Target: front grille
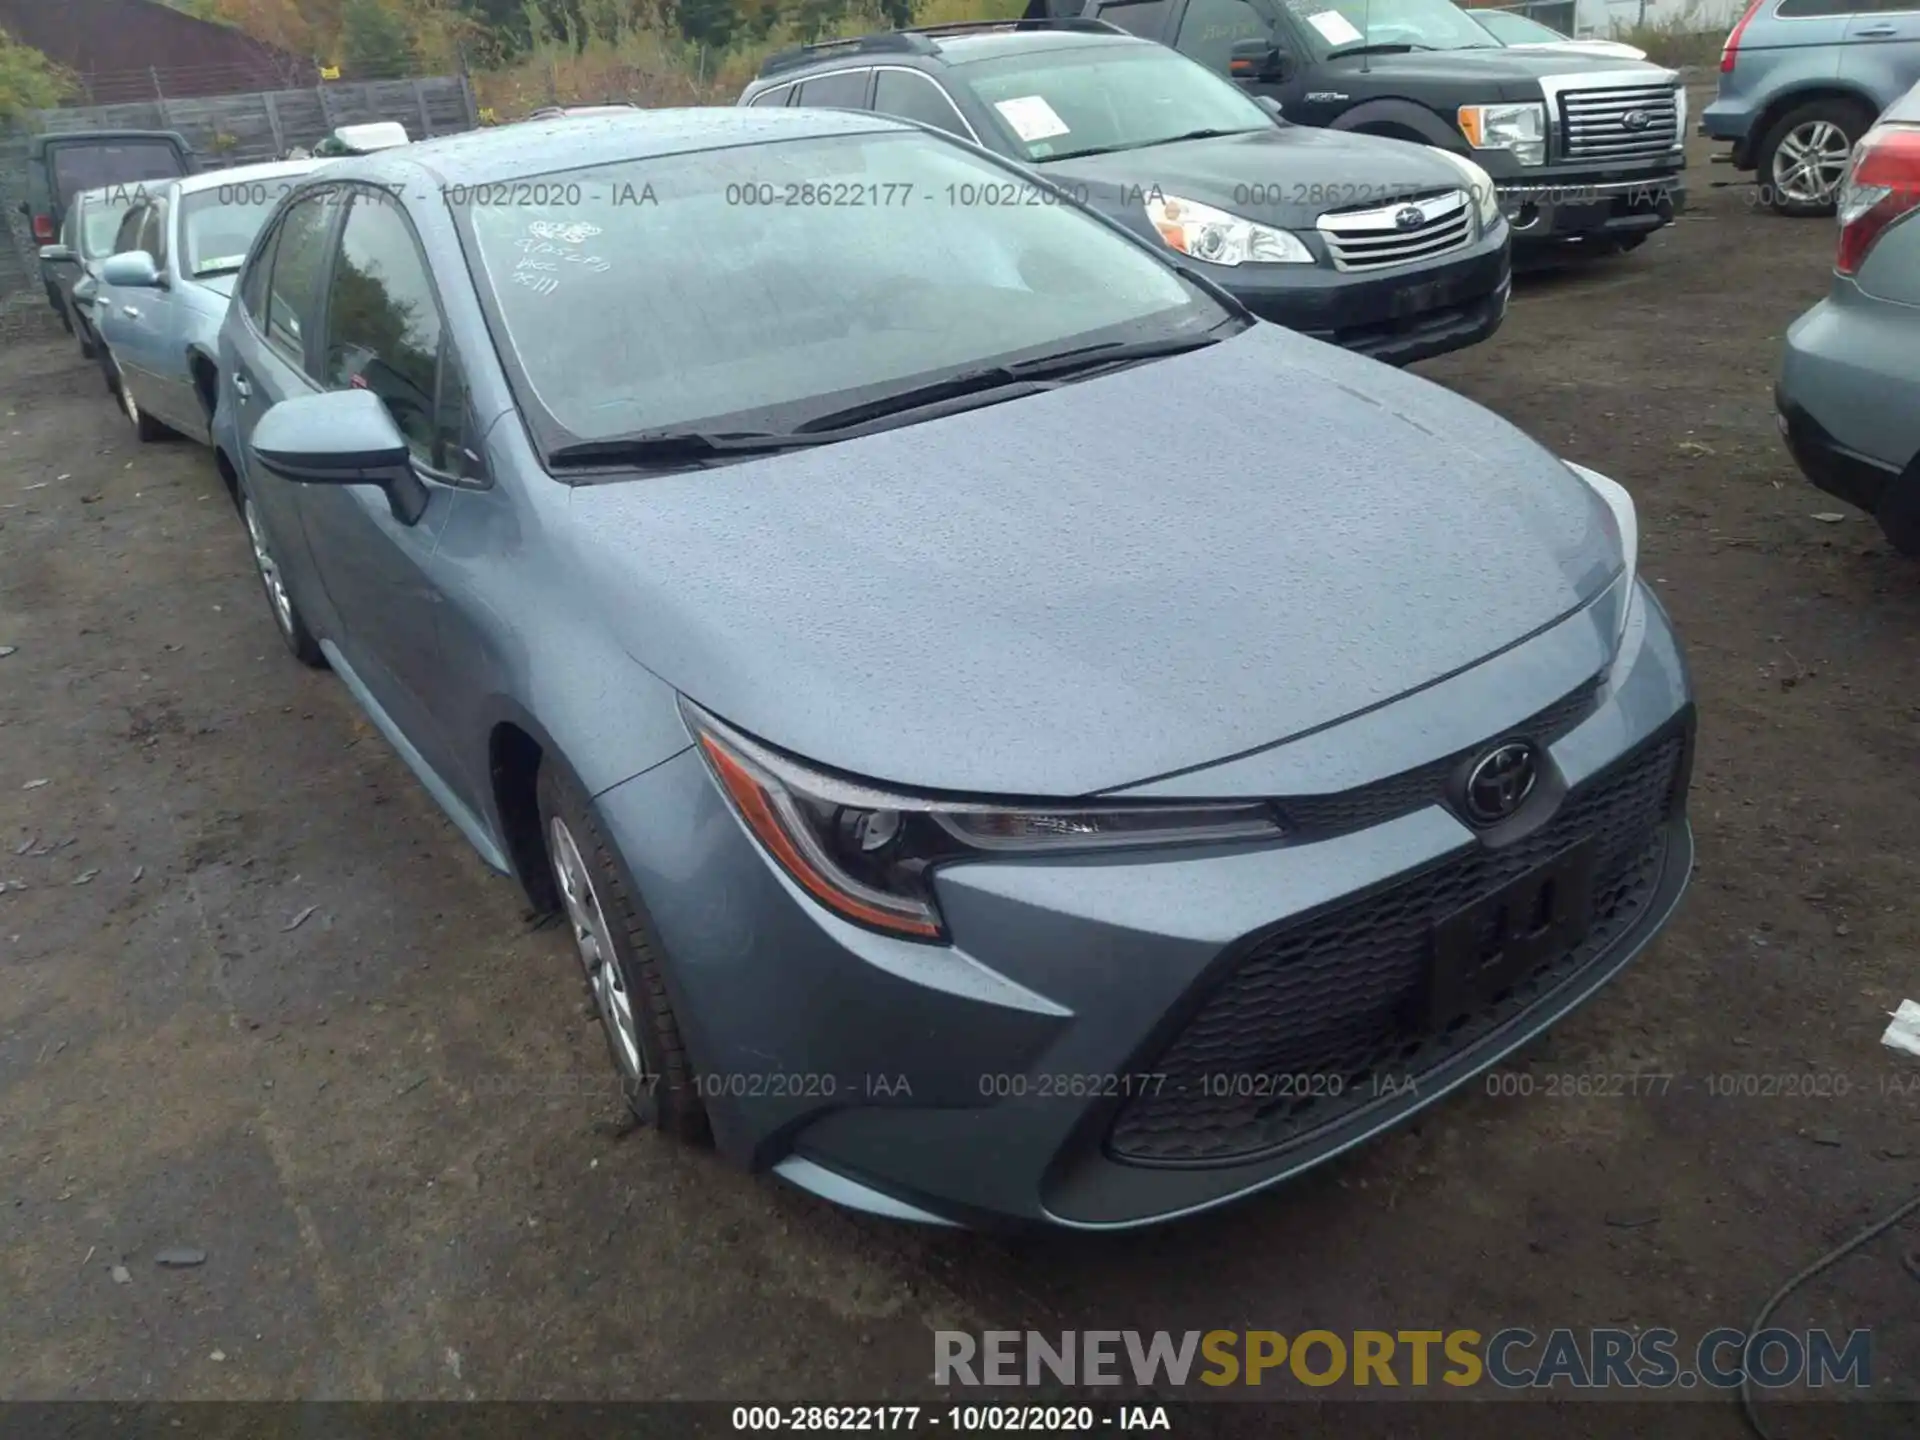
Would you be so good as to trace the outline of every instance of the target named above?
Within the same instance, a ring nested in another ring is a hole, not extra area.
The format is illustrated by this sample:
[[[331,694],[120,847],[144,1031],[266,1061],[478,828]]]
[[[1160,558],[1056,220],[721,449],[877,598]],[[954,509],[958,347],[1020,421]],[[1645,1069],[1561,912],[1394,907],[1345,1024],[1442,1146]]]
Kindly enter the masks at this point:
[[[1407,199],[1362,209],[1330,212],[1316,221],[1336,268],[1345,271],[1367,270],[1438,258],[1468,245],[1474,233],[1473,210],[1464,192],[1456,190],[1437,195]]]
[[[1409,1103],[1424,1075],[1464,1052],[1597,961],[1644,915],[1658,888],[1666,852],[1668,820],[1684,782],[1685,736],[1673,733],[1568,797],[1555,819],[1525,839],[1500,851],[1480,848],[1258,942],[1226,975],[1158,1060],[1134,1068],[1164,1076],[1156,1091],[1135,1097],[1117,1113],[1106,1146],[1117,1160],[1146,1164],[1200,1166],[1239,1163],[1285,1150],[1369,1107]],[[1422,1019],[1432,929],[1438,922],[1590,837],[1597,845],[1591,930],[1577,946],[1541,964],[1475,1012],[1434,1031]]]
[[[1567,91],[1559,96],[1563,153],[1567,160],[1634,161],[1664,157],[1680,142],[1676,92],[1670,83]]]
[[[1332,794],[1284,797],[1275,802],[1289,834],[1308,839],[1321,839],[1378,824],[1442,801],[1450,775],[1472,754],[1487,747],[1488,742],[1369,784]],[[1597,676],[1497,738],[1525,738],[1543,749],[1551,746],[1587,717],[1597,703],[1604,677]]]

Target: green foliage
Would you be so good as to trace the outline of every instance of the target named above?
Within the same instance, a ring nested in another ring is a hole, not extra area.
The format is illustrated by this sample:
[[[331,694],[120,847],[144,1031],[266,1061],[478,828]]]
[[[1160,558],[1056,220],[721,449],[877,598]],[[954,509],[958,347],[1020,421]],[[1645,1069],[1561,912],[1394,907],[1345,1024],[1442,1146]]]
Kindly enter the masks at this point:
[[[0,124],[18,123],[31,111],[55,107],[75,89],[73,78],[38,49],[16,42],[5,30],[0,29]]]
[[[413,36],[405,18],[380,0],[344,0],[341,9],[340,57],[348,77],[380,77],[412,73],[415,59]]]

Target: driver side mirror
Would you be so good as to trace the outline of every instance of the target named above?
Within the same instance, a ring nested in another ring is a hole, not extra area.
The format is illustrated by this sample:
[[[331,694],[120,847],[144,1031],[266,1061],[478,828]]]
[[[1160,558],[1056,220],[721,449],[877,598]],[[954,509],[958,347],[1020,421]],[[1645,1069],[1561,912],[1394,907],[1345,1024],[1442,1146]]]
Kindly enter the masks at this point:
[[[414,470],[407,444],[382,400],[370,390],[349,389],[293,398],[271,406],[257,423],[249,442],[254,456],[266,470],[288,481],[310,484],[371,485],[386,493],[393,516],[407,526],[416,523],[425,511],[429,491]]]
[[[1270,40],[1257,38],[1235,42],[1231,48],[1228,68],[1230,77],[1240,82],[1267,82],[1284,80],[1290,75],[1292,68],[1290,56]]]
[[[38,259],[44,263],[72,263],[76,258],[71,248],[63,244],[56,243],[39,247]]]
[[[101,278],[104,283],[120,288],[135,289],[151,289],[164,288],[164,282],[152,256],[143,250],[121,252],[108,258],[101,267]]]

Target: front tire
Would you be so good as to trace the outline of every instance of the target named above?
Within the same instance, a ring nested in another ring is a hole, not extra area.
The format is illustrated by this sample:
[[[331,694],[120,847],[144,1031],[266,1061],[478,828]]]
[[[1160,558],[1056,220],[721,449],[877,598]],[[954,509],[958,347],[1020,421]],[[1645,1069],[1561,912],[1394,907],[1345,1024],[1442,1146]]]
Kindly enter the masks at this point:
[[[1860,105],[1846,100],[1824,98],[1794,108],[1780,118],[1764,136],[1756,156],[1757,175],[1767,204],[1777,213],[1791,217],[1831,216],[1835,213],[1838,190],[1845,176],[1853,147],[1873,121]]]
[[[623,1097],[641,1124],[691,1143],[704,1143],[710,1133],[687,1052],[671,1008],[661,970],[659,946],[646,919],[629,894],[607,842],[578,788],[550,762],[541,765],[536,785],[541,831],[563,917],[603,1029]]]
[[[278,631],[289,650],[302,664],[315,669],[327,669],[327,661],[316,640],[306,625],[291,597],[252,498],[243,486],[240,494],[241,514],[250,539],[257,572]]]

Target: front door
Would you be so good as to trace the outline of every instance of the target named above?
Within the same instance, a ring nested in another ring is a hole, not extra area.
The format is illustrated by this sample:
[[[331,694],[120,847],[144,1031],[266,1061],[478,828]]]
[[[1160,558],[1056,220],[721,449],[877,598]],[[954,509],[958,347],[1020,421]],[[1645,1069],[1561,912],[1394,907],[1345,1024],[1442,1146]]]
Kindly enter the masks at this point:
[[[459,491],[432,478],[446,471],[447,426],[441,422],[443,327],[438,299],[416,236],[395,199],[380,190],[353,190],[328,278],[323,308],[319,379],[324,389],[368,389],[383,400],[428,487],[427,509],[411,522],[395,515],[384,492],[374,487],[310,484],[297,487],[303,529],[337,623],[335,642],[364,688],[442,781],[463,789],[452,769],[450,746],[432,700],[438,668],[437,611],[441,598],[430,576],[434,549]]]
[[[1861,0],[1860,12],[1851,17],[1845,37],[1847,50],[1841,61],[1842,73],[1857,74],[1885,107],[1920,82],[1920,0]]]

